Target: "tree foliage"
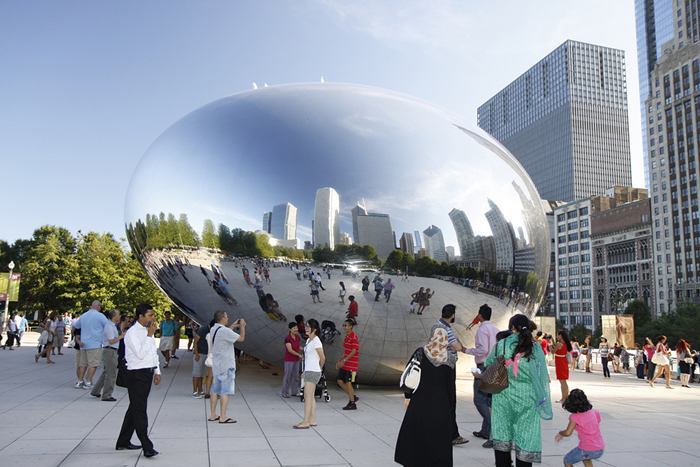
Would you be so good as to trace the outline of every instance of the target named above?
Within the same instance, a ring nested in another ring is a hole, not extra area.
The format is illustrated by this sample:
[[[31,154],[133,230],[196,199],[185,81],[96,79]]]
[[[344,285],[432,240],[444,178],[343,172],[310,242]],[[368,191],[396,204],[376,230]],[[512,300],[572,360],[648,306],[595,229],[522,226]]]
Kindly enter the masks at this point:
[[[7,246],[2,252],[2,259],[15,261],[15,271],[22,273],[20,296],[16,307],[28,313],[38,311],[81,312],[86,310],[94,299],[101,300],[105,309],[116,308],[131,313],[139,302],[149,302],[159,310],[171,307],[170,302],[148,278],[138,262],[126,249],[109,234],[89,233],[75,237],[65,228],[53,226],[43,226],[36,230],[30,240],[18,240],[11,246]]]

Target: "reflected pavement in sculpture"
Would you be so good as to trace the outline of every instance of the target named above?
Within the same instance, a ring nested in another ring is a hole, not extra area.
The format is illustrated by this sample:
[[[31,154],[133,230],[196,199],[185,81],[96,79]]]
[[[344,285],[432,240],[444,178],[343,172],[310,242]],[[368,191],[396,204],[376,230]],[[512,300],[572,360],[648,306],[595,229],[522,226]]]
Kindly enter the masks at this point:
[[[394,385],[412,349],[424,343],[444,303],[457,304],[457,323],[470,323],[481,304],[487,303],[493,308],[493,321],[500,326],[516,311],[534,314],[543,298],[549,265],[548,233],[538,194],[522,168],[508,152],[484,134],[466,129],[445,113],[421,101],[383,89],[355,85],[322,83],[267,87],[226,97],[192,112],[166,130],[148,149],[133,177],[127,196],[125,219],[128,241],[151,278],[184,313],[201,323],[209,321],[217,309],[225,309],[233,319],[246,318],[249,334],[241,349],[270,363],[280,363],[287,324],[296,314],[341,326],[352,294],[359,304],[357,332],[361,343],[359,382]],[[330,376],[335,361],[342,355],[342,337],[325,345]],[[412,297],[420,299],[422,314],[413,311]],[[462,336],[466,344],[473,344],[473,333]]]

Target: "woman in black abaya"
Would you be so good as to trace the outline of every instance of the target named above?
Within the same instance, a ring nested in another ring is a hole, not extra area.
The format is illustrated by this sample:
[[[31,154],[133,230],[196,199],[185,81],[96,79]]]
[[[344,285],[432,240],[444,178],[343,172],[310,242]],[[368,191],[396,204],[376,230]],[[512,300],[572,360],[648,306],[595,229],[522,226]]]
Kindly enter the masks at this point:
[[[406,467],[445,467],[453,465],[452,450],[452,432],[453,428],[452,409],[450,405],[449,388],[453,383],[451,377],[456,361],[447,353],[448,339],[446,328],[438,325],[434,329],[430,341],[423,349],[420,384],[412,395],[400,429],[395,452],[395,461]]]

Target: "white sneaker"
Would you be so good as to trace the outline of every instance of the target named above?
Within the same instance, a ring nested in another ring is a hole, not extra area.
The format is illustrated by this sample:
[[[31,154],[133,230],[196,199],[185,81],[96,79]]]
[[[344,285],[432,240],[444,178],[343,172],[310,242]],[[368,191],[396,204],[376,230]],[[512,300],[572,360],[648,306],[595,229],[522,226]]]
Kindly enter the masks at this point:
[[[78,389],[82,389],[84,384],[83,381],[78,381],[77,383],[76,381],[74,388]]]
[[[201,399],[205,396],[203,395],[205,394],[197,392],[192,394],[192,397],[196,399]]]
[[[89,389],[93,387],[92,383],[86,382],[84,382],[82,386],[83,389]]]

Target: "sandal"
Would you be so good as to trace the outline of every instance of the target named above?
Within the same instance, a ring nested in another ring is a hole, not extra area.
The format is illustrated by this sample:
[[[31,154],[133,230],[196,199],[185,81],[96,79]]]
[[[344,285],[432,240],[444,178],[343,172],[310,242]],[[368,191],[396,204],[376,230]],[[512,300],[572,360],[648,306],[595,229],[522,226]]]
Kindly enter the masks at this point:
[[[213,422],[219,420],[220,418],[221,417],[217,416],[214,418],[208,418],[207,420],[211,422]]]
[[[231,418],[227,418],[227,419],[223,421],[219,421],[219,424],[230,424],[237,423],[237,421]]]

